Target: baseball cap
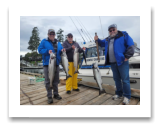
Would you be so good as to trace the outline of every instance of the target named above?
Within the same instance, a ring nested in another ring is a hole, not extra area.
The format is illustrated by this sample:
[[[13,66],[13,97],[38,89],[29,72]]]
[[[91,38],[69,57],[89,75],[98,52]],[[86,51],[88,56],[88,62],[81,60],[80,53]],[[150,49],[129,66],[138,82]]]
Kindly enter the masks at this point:
[[[66,35],[68,36],[72,36],[72,37],[74,36],[70,33]]]
[[[110,25],[108,28],[108,32],[110,28],[117,28],[117,25],[115,24]]]
[[[49,35],[52,31],[53,32],[55,33],[55,30],[53,29],[49,29],[48,32]]]

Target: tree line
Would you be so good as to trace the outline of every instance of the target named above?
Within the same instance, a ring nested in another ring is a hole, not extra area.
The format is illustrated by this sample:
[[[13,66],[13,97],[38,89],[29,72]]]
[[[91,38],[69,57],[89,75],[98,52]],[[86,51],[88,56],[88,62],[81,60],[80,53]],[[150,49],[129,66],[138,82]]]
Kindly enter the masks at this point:
[[[42,58],[41,54],[38,54],[37,50],[39,45],[41,41],[41,39],[39,37],[39,32],[38,27],[34,27],[32,31],[32,34],[29,40],[28,45],[29,45],[27,49],[31,50],[33,52],[29,53],[29,52],[26,54],[25,55],[23,58],[21,54],[20,59],[20,60],[24,60],[29,62],[32,61],[41,61],[42,59]],[[67,39],[67,35],[65,35],[65,39],[63,34],[64,30],[60,29],[56,32],[57,36],[56,34],[57,38],[57,40],[62,43],[63,42]]]

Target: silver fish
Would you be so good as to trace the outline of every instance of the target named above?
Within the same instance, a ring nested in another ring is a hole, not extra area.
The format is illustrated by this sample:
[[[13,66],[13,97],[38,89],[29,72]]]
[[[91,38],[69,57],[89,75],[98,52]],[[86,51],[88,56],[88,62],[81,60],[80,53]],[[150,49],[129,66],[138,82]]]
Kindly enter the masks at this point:
[[[93,69],[94,79],[96,80],[97,84],[100,89],[99,91],[99,95],[103,94],[101,93],[106,93],[104,89],[102,87],[102,83],[103,85],[102,80],[100,70],[99,70],[97,62],[96,61],[93,65]]]
[[[74,62],[74,66],[75,70],[74,74],[77,73],[79,73],[78,68],[79,58],[79,54],[78,49],[80,48],[75,48],[73,58]]]
[[[68,65],[68,59],[65,51],[63,51],[61,57],[62,61],[62,65],[65,71],[66,75],[66,81],[69,77],[73,77],[72,76],[68,74],[68,67],[69,63]]]
[[[49,75],[50,83],[50,87],[54,87],[52,85],[55,75],[56,69],[56,55],[52,52],[50,55],[49,63],[48,68]]]

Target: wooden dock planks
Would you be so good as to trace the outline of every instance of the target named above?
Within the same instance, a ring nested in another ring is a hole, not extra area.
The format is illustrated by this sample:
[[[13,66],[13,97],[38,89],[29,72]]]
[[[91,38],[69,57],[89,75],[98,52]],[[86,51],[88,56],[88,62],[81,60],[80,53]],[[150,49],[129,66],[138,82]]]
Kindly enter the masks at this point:
[[[68,103],[68,105],[82,105],[89,101],[90,100],[98,96],[99,96],[99,91],[98,91],[94,90],[96,91],[90,92],[91,93],[87,95],[80,98],[79,99],[72,102]]]
[[[112,95],[108,94],[104,94],[100,95],[93,99],[85,103],[84,105],[100,105],[101,104],[110,98]]]
[[[72,96],[65,98],[62,100],[56,103],[53,104],[55,105],[65,105],[70,104],[70,103],[75,101],[78,100],[78,99],[83,97],[91,93],[91,90],[89,89],[84,89],[84,91],[82,91],[79,93],[77,93],[74,97]]]
[[[137,105],[140,105],[140,101],[139,101]]]
[[[115,86],[110,85],[106,84],[102,84],[102,87],[105,89],[106,93],[114,95],[115,93]],[[91,86],[97,88],[98,88],[97,83],[82,81],[81,80],[78,84],[89,86]],[[135,97],[140,97],[140,90],[131,88],[131,95]]]
[[[133,96],[130,100],[130,103],[127,105],[137,105],[138,104],[140,99],[138,98],[133,98]],[[123,105],[121,101],[118,105]]]
[[[67,94],[66,91],[60,92],[59,95],[63,98],[60,100],[53,99],[54,101],[55,102],[49,105],[61,105],[59,104],[64,105],[66,105],[61,103],[64,102],[69,101],[70,97],[73,99],[76,98],[74,97],[80,93],[83,93],[90,88],[83,87],[79,87],[80,91],[76,92],[77,91],[72,91],[71,94]],[[40,103],[35,105],[48,105],[47,101],[43,102]],[[59,101],[60,103],[61,104],[58,103]]]
[[[123,99],[113,100],[112,97],[112,95],[109,100],[107,100],[100,105],[117,105],[121,103],[122,103]]]
[[[28,77],[31,77],[31,75],[28,75],[20,74],[20,104],[23,105],[122,105],[122,100],[124,99],[118,100],[112,100],[113,93],[112,92],[99,95],[99,93],[98,89],[91,88],[83,86],[81,86],[79,87],[80,91],[71,91],[71,94],[67,94],[65,85],[59,84],[58,87],[59,95],[63,98],[60,100],[53,99],[54,101],[54,103],[50,104],[47,103],[47,94],[46,89],[44,84],[44,80],[43,82],[39,82],[34,85],[28,85]],[[140,105],[140,98],[131,98],[130,104],[128,105]],[[111,89],[109,86],[108,90],[113,91],[113,90],[112,86]],[[141,91],[137,92],[136,91],[134,92],[138,94]]]

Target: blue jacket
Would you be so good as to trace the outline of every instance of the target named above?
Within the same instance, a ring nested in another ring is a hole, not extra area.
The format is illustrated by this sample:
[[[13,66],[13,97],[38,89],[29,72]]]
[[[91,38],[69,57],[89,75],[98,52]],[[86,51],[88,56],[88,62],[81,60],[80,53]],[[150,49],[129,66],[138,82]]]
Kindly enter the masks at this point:
[[[49,63],[50,56],[49,51],[50,50],[55,53],[54,48],[51,41],[47,39],[43,39],[40,44],[38,48],[38,52],[41,54],[42,54],[43,63],[43,67],[44,65],[48,65]],[[56,61],[56,65],[59,65],[61,58],[61,51],[63,48],[60,42],[57,43],[57,48]]]
[[[124,61],[126,57],[128,59],[133,56],[134,52],[134,43],[131,37],[124,31],[118,31],[118,33],[115,37],[114,42],[113,46],[114,44],[114,53],[117,63],[118,66],[120,66]],[[108,44],[110,41],[110,37],[108,37],[103,40],[98,39],[98,43],[100,45],[98,46],[105,47],[105,65],[111,64],[109,62],[109,56],[108,51],[109,47]]]

